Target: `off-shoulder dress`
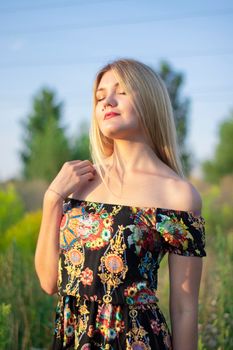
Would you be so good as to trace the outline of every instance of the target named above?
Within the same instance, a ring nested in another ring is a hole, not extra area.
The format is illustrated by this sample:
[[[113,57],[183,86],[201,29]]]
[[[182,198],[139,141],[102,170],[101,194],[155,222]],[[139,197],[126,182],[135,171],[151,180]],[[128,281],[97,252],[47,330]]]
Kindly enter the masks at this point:
[[[167,252],[185,256],[206,257],[205,244],[205,219],[200,215],[196,215],[192,212],[172,209],[149,207],[141,207],[104,203],[71,198],[67,198],[63,207],[63,214],[60,226],[60,249],[58,283],[58,302],[56,310],[53,349],[104,350],[172,350],[171,334],[164,316],[159,307],[157,293],[157,277],[160,263]]]

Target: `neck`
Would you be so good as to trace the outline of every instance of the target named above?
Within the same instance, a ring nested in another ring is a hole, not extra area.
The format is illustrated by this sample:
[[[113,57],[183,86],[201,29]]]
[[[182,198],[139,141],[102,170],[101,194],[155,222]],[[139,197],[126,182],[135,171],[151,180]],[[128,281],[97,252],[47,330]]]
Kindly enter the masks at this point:
[[[161,164],[161,160],[157,156],[148,144],[143,141],[116,140],[114,141],[114,151],[112,155],[108,159],[109,171],[116,172],[121,179],[136,173],[144,173],[146,169],[149,172],[155,172]]]

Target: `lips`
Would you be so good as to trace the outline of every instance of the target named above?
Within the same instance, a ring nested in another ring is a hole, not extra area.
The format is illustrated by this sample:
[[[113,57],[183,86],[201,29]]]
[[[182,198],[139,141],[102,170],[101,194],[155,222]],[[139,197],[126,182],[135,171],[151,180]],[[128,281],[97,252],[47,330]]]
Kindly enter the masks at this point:
[[[106,113],[104,117],[104,119],[109,119],[118,115],[120,114],[113,112],[108,112],[110,113]]]

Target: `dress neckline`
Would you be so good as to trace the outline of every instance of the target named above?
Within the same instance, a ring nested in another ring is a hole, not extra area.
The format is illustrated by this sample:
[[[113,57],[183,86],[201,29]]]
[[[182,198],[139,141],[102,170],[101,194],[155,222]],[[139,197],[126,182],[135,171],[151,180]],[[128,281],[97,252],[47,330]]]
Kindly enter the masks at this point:
[[[158,211],[167,212],[165,211],[171,212],[184,214],[186,213],[190,215],[195,219],[200,219],[204,220],[203,216],[199,214],[199,215],[190,210],[183,210],[168,208],[159,207],[151,206],[136,206],[132,205],[107,203],[97,201],[93,201],[81,199],[74,198],[68,197],[67,196],[66,200],[71,200],[72,202],[85,203],[88,205],[93,203],[97,205],[103,205],[109,207],[119,206],[123,208],[129,209],[134,208],[138,209],[142,209],[146,211],[150,209],[151,209],[157,212]]]

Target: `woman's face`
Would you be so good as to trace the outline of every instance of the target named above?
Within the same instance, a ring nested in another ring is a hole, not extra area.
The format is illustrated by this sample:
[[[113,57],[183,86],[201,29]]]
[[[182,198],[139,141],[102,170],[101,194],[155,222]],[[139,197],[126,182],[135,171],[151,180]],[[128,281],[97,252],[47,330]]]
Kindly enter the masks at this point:
[[[95,116],[97,119],[98,124],[101,131],[106,137],[113,139],[122,139],[133,140],[138,139],[139,135],[141,134],[139,124],[139,120],[136,114],[132,104],[132,99],[122,88],[111,70],[103,75],[97,88],[96,92],[96,96],[97,102],[95,110]],[[117,115],[106,115],[111,112]]]

